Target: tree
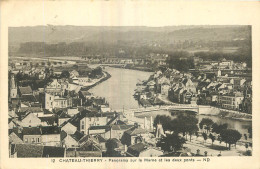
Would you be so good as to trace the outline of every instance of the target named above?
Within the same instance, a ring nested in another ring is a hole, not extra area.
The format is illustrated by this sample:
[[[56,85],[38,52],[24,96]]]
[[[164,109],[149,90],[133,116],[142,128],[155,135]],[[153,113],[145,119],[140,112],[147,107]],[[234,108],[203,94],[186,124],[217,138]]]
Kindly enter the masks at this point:
[[[112,139],[107,140],[107,141],[105,145],[107,149],[106,156],[110,157],[114,157],[118,156],[117,152],[114,150],[119,147],[119,145],[120,141],[114,138]]]
[[[208,138],[206,133],[202,133],[203,139],[204,137],[204,142],[206,142],[207,138]]]
[[[170,135],[166,135],[166,137],[163,137],[160,141],[158,145],[159,146],[163,149],[162,150],[170,152],[171,151],[176,151],[180,150],[183,146],[184,143],[186,142],[184,138],[181,137],[176,134],[168,134]]]
[[[222,124],[218,125],[217,123],[213,123],[212,126],[212,132],[214,132],[218,134],[220,134],[221,131],[227,129],[228,125],[227,123]]]
[[[207,134],[210,130],[210,129],[214,122],[209,118],[203,118],[199,124],[200,129],[203,129],[203,127],[207,130]]]
[[[157,115],[155,119],[154,120],[154,125],[153,123],[154,127],[157,127],[157,124],[160,124],[158,123],[162,124],[163,129],[166,130],[170,130],[171,128],[171,118],[170,116],[162,115]]]
[[[70,73],[66,70],[63,70],[60,76],[60,78],[69,78],[70,77]]]
[[[197,139],[199,135],[198,131],[195,132],[196,138]]]
[[[176,133],[182,133],[184,137],[188,132],[190,135],[190,136],[196,132],[197,130],[198,132],[198,128],[197,126],[198,120],[195,115],[191,115],[187,114],[187,115],[180,114],[176,117],[178,118],[173,119],[171,123],[171,130],[175,132]]]
[[[188,125],[187,128],[187,130],[190,136],[190,140],[191,142],[191,138],[193,134],[197,135],[195,134],[199,132],[196,132],[199,130],[197,125]]]
[[[212,141],[212,145],[213,147],[213,142],[214,142],[216,138],[213,134],[212,136],[212,133],[210,133],[209,137]]]
[[[222,132],[220,134],[222,141],[226,142],[225,143],[229,144],[229,151],[231,148],[231,144],[235,144],[236,146],[237,141],[241,139],[242,136],[240,132],[236,130],[230,129],[225,129],[227,130],[222,130]]]

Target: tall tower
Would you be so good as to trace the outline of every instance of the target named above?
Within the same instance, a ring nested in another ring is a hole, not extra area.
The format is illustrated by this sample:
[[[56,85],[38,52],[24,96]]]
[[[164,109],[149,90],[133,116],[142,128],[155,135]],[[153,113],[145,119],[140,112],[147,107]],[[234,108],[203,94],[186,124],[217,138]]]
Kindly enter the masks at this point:
[[[14,77],[13,73],[11,76],[10,92],[10,98],[17,98],[17,87]]]

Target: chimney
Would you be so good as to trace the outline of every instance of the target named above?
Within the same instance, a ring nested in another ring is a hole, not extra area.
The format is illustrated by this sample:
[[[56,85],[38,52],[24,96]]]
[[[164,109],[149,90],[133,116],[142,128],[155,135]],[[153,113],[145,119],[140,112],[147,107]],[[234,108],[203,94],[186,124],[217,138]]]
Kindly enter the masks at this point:
[[[151,115],[150,120],[150,129],[153,130],[153,117]]]
[[[144,121],[144,129],[148,128],[147,127],[147,120],[145,116]]]

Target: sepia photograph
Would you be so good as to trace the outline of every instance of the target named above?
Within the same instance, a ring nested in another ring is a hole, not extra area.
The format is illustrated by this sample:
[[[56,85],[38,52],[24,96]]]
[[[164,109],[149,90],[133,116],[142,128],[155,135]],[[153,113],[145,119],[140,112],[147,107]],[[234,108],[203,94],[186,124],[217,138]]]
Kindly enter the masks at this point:
[[[156,0],[146,1],[127,0],[55,1],[23,1],[9,0],[0,2],[0,73],[0,148],[0,168],[7,169],[20,168],[24,169],[33,168],[37,169],[54,168],[90,168],[101,169],[123,168],[136,169],[145,168],[149,169],[160,168],[200,168],[259,169],[260,139],[260,111],[259,102],[260,91],[257,87],[260,82],[259,69],[260,57],[260,23],[257,19],[260,15],[260,3],[255,2],[203,1]]]
[[[89,26],[60,26],[49,25],[45,26],[21,27],[9,27],[8,60],[8,85],[9,89],[8,108],[9,153],[11,158],[81,157],[148,157],[245,156],[251,156],[253,148],[252,139],[252,53],[251,26],[216,26],[212,25],[152,27],[140,26],[105,27]]]

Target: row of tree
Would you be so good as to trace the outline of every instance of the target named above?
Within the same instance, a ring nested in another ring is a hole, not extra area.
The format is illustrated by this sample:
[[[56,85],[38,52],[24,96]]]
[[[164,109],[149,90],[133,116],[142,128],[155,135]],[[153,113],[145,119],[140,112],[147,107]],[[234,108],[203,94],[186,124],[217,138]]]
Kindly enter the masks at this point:
[[[211,119],[207,118],[203,118],[198,125],[198,120],[195,115],[182,114],[178,114],[176,118],[172,119],[171,118],[170,116],[162,115],[157,115],[154,121],[154,126],[157,126],[157,124],[161,124],[164,130],[168,131],[172,134],[169,134],[164,138],[160,141],[159,146],[168,151],[175,150],[175,151],[180,149],[185,142],[184,136],[186,136],[186,141],[187,139],[187,135],[191,136],[190,137],[190,141],[191,141],[191,137],[195,134],[198,138],[199,135],[198,130],[201,129],[203,133],[201,134],[205,141],[209,138],[212,140],[212,146],[214,141],[218,139],[221,143],[222,141],[229,145],[229,150],[231,146],[231,145],[236,143],[240,140],[242,136],[240,132],[236,130],[230,129],[228,129],[228,125],[226,123],[224,124],[220,124],[214,123]],[[182,134],[183,138],[180,138],[179,134]],[[215,137],[217,133],[218,137]]]

